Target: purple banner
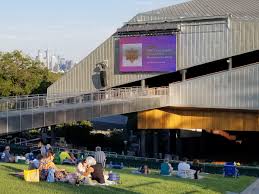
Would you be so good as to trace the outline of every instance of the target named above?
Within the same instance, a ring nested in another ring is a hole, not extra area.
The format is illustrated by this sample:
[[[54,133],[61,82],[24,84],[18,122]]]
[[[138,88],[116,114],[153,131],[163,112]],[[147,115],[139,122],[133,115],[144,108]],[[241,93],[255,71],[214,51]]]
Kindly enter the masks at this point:
[[[171,35],[169,36],[153,36],[133,37],[129,37],[121,38],[119,42],[120,48],[119,60],[120,64],[120,71],[123,72],[172,72],[176,71],[176,35]]]

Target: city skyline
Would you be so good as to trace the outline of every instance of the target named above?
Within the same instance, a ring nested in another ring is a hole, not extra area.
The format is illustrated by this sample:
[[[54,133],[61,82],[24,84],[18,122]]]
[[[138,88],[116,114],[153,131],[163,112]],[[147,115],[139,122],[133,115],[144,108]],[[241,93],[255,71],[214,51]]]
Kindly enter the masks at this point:
[[[0,19],[2,27],[0,31],[0,51],[4,51],[21,50],[33,57],[37,56],[38,49],[49,49],[65,57],[74,61],[79,61],[85,57],[101,43],[110,36],[121,26],[137,14],[137,13],[175,4],[183,2],[187,0],[163,0],[159,1],[153,0],[128,0],[123,2],[118,0],[104,1],[98,0],[93,2],[80,0],[74,2],[65,0],[65,1],[58,0],[54,2],[49,0],[38,2],[40,1],[27,0],[26,3],[16,0],[11,0],[7,2],[1,2],[0,13]],[[116,10],[114,10],[114,5],[116,5]]]
[[[66,72],[70,70],[77,62],[74,61],[58,54],[59,53],[54,53],[54,52],[48,49],[39,49],[36,57],[32,57],[34,58],[37,60],[38,60],[47,68],[51,71],[54,72]]]

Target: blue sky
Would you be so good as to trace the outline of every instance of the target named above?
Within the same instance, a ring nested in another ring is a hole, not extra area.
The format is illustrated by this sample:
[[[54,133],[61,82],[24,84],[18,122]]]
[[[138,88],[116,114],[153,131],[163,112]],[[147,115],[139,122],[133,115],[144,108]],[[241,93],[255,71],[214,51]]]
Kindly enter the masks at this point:
[[[139,12],[147,11],[166,6],[183,2],[186,0],[4,0],[0,2],[0,51],[10,51],[16,49],[22,50],[26,53],[35,56],[38,49],[44,49],[48,48],[53,52],[74,60],[79,61],[113,33],[121,26]]]

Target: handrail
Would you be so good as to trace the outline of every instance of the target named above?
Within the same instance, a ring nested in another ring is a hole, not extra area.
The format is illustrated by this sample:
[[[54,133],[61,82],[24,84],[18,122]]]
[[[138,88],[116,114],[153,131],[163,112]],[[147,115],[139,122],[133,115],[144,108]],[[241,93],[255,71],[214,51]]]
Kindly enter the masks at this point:
[[[21,96],[0,98],[0,112],[18,111],[25,110],[33,110],[46,107],[55,107],[61,105],[75,104],[86,103],[92,103],[101,101],[114,100],[114,99],[119,100],[127,99],[146,96],[163,96],[168,95],[169,91],[168,87],[156,87],[152,88],[132,87],[126,87],[122,88],[114,88],[96,92],[90,93],[79,93],[81,92],[73,93],[59,93],[47,95],[46,94],[36,95]]]

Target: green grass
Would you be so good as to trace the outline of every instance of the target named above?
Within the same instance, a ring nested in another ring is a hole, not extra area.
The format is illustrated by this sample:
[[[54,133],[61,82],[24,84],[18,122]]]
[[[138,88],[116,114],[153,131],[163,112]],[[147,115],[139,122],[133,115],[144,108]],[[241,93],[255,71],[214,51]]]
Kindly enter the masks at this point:
[[[20,178],[14,176],[9,173],[14,172],[18,172],[27,168],[27,166],[18,164],[8,164],[0,163],[0,194],[35,194],[39,193],[44,194],[63,194],[67,193],[74,194],[84,193],[105,194],[144,194],[165,194],[169,193],[180,194],[189,194],[202,193],[206,194],[225,193],[226,191],[239,192],[243,190],[256,179],[253,177],[242,176],[238,179],[230,178],[224,178],[219,175],[206,175],[205,178],[198,180],[185,180],[173,177],[161,177],[155,172],[148,176],[134,175],[130,173],[131,169],[117,170],[121,177],[122,184],[113,186],[75,186],[65,183],[49,183],[45,182],[35,183],[29,183]],[[74,168],[70,166],[64,166],[68,171],[73,172]]]

